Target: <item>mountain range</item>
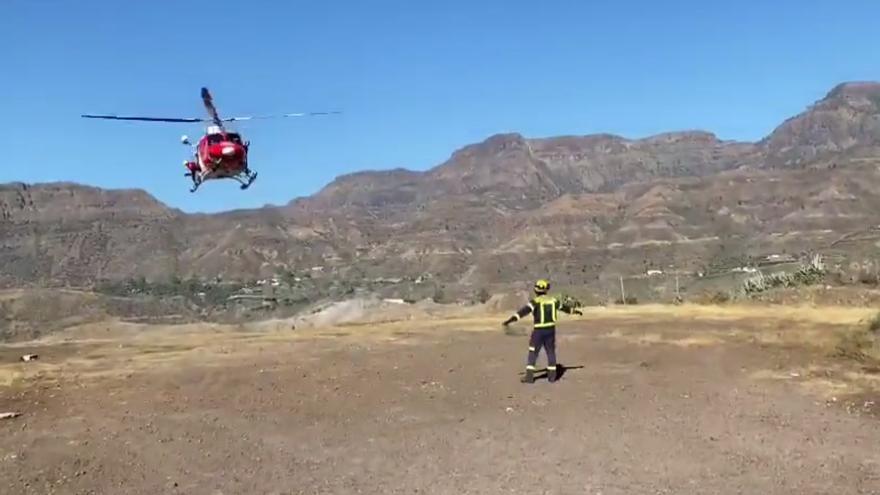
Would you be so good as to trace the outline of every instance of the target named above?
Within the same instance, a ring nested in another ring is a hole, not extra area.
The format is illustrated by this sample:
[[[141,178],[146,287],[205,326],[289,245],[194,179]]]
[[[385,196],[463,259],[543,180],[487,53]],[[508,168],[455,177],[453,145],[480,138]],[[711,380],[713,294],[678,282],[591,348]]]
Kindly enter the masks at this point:
[[[402,296],[417,290],[416,281],[430,280],[455,294],[484,287],[512,287],[545,276],[564,286],[589,286],[653,271],[692,274],[775,254],[826,253],[844,268],[872,261],[878,238],[874,232],[880,221],[880,82],[853,82],[837,85],[827,96],[788,120],[759,142],[730,142],[703,131],[672,132],[642,139],[629,139],[609,134],[532,139],[516,134],[500,134],[455,151],[447,161],[427,171],[396,170],[359,172],[339,177],[316,194],[283,205],[213,214],[190,214],[168,207],[142,190],[107,190],[70,183],[0,185],[0,288],[69,286],[89,287],[101,281],[142,277],[156,281],[174,276],[254,280],[284,273],[331,277],[357,288],[364,280],[388,279],[403,281],[386,292]]]

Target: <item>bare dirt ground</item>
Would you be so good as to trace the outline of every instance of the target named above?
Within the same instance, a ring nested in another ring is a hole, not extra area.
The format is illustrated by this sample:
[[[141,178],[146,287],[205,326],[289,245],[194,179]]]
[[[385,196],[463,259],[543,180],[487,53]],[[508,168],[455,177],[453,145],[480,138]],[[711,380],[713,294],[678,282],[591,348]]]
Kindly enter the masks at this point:
[[[21,411],[21,417],[0,421],[0,492],[14,494],[389,494],[393,493],[462,494],[527,493],[568,494],[880,494],[879,378],[869,366],[830,355],[841,336],[871,313],[860,309],[654,307],[598,310],[560,324],[559,359],[568,369],[559,383],[519,384],[527,347],[526,337],[505,335],[497,317],[343,326],[292,331],[284,321],[241,327],[202,326],[153,328],[119,324],[91,325],[44,341],[0,347],[0,411]],[[20,354],[39,353],[37,362],[18,363]]]

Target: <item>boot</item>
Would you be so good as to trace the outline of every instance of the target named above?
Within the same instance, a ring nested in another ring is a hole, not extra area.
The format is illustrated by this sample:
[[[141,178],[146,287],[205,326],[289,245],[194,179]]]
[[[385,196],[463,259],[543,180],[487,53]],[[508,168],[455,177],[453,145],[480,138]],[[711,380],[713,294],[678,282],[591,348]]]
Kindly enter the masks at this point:
[[[558,377],[556,368],[552,368],[552,369],[548,368],[547,375],[548,381],[552,383],[557,381]]]
[[[526,369],[525,375],[521,380],[522,383],[534,383],[534,371],[530,369]]]

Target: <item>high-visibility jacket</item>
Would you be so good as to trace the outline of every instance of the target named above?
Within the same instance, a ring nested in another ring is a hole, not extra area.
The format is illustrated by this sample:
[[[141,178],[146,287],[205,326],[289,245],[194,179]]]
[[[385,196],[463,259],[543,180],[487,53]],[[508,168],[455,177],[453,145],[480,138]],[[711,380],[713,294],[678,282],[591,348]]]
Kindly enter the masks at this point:
[[[528,304],[519,309],[514,316],[517,321],[531,313],[534,321],[533,325],[535,329],[539,329],[554,328],[558,319],[558,311],[562,311],[568,313],[572,313],[572,310],[562,305],[560,300],[554,297],[547,295],[540,295],[531,299]]]

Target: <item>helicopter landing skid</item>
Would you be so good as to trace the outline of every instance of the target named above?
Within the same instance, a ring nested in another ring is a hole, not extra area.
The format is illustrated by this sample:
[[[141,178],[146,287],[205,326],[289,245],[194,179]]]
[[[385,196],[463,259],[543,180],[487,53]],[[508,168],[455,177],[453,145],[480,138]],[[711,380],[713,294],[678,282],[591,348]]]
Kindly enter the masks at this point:
[[[240,189],[245,190],[250,187],[250,186],[256,179],[258,174],[255,172],[249,172],[247,173],[243,173],[245,179],[243,179],[239,176],[230,177],[237,181],[241,184]]]
[[[258,175],[256,172],[251,172],[247,173],[243,173],[239,175],[231,176],[214,176],[213,179],[226,178],[235,180],[241,184],[240,189],[244,190],[250,187],[250,186],[256,179]],[[201,185],[205,179],[197,176],[194,179],[194,184],[189,191],[193,194]],[[193,177],[193,173],[183,174],[187,177]]]

